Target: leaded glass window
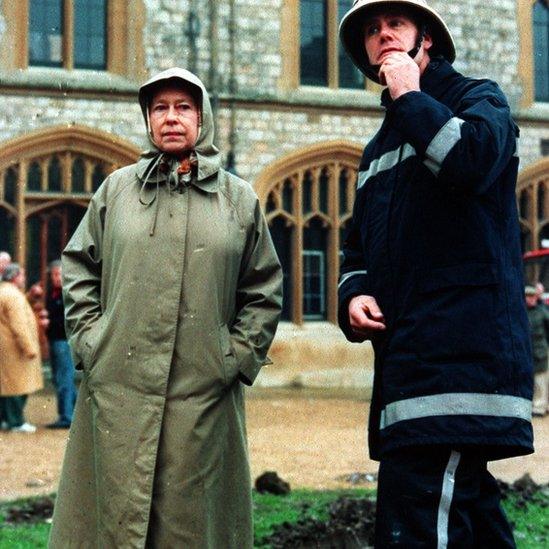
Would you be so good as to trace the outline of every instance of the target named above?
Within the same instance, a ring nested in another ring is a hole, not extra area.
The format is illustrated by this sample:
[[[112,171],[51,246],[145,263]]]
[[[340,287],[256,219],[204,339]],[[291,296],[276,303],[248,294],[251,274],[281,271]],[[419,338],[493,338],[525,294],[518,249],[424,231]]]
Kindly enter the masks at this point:
[[[549,7],[545,1],[539,0],[534,4],[533,15],[533,35],[534,45],[535,101],[549,102]]]

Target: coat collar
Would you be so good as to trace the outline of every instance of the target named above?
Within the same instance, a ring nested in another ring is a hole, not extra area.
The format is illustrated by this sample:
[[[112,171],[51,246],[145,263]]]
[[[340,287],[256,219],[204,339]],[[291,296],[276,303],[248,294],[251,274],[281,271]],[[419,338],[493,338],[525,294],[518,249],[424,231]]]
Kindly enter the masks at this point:
[[[154,166],[158,161],[161,154],[158,150],[151,149],[142,154],[136,165],[136,174],[140,184],[146,184],[146,185],[166,182],[169,172],[158,170]],[[206,192],[212,193],[219,191],[219,183],[217,175],[220,170],[217,160],[211,161],[206,157],[199,159],[198,172],[196,177],[191,178],[191,184]],[[172,163],[172,171],[178,168],[175,159]]]

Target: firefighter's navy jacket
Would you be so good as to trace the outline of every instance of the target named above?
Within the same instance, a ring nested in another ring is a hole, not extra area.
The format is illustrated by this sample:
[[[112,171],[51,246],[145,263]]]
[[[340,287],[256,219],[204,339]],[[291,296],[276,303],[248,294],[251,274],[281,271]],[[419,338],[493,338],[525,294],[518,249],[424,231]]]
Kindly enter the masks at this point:
[[[490,460],[533,452],[533,438],[531,424],[532,366],[524,293],[515,187],[518,167],[517,143],[518,133],[504,95],[493,81],[467,78],[456,72],[446,60],[433,59],[421,78],[421,92],[408,92],[393,102],[385,89],[382,100],[387,112],[380,130],[365,149],[359,169],[356,199],[350,231],[345,243],[339,288],[339,323],[348,340],[357,341],[349,327],[348,302],[356,295],[373,295],[384,314],[387,328],[373,339],[376,357],[374,387],[369,429],[370,455],[377,460],[385,452],[409,445],[443,444],[458,447],[476,446]]]

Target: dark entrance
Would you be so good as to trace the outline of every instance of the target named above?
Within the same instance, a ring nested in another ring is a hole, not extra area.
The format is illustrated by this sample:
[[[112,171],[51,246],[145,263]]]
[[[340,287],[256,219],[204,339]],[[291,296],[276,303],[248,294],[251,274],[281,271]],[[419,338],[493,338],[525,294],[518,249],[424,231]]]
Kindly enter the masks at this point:
[[[39,211],[27,219],[27,231],[26,235],[27,243],[26,265],[28,282],[33,283],[40,280],[44,284],[47,278],[47,267],[50,262],[59,259],[63,250],[86,211],[84,207],[70,203],[64,203]]]

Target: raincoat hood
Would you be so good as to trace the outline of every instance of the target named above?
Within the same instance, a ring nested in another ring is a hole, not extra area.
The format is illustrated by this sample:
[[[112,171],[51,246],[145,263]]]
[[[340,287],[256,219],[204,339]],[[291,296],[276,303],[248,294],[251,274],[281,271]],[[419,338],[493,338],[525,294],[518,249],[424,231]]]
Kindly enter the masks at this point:
[[[197,184],[205,190],[216,190],[215,181],[205,182],[219,171],[221,164],[221,159],[219,151],[213,143],[214,139],[214,124],[212,110],[208,93],[202,81],[195,75],[186,69],[175,67],[166,70],[152,77],[140,87],[138,95],[139,102],[147,129],[150,148],[142,154],[137,166],[137,174],[140,180],[155,183],[159,180],[165,180],[166,174],[151,168],[163,158],[172,159],[171,155],[161,152],[152,140],[148,118],[148,109],[152,95],[161,83],[175,83],[180,82],[184,88],[192,87],[197,93],[201,119],[198,137],[194,149],[198,162]],[[172,164],[176,162],[175,157]]]

